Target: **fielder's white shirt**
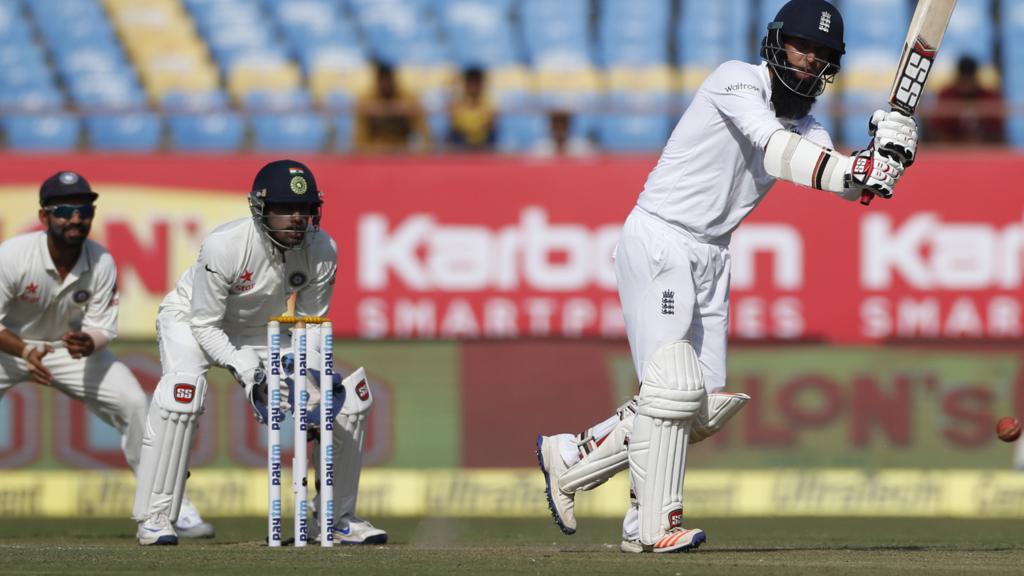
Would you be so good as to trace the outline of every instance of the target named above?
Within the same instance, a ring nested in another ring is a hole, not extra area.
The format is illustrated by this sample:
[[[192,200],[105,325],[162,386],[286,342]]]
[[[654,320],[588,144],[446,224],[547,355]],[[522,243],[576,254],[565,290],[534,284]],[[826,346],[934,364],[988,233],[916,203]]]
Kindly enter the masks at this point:
[[[45,231],[36,231],[12,237],[0,245],[0,324],[28,341],[57,342],[68,330],[98,331],[109,341],[117,336],[118,299],[116,266],[112,256],[99,244],[86,238],[80,257],[66,277],[61,279],[47,247],[47,235]]]
[[[211,360],[221,366],[231,365],[234,354],[241,346],[265,346],[268,318],[284,313],[290,293],[297,291],[296,315],[326,316],[333,291],[337,266],[337,252],[335,242],[324,230],[318,230],[305,249],[281,251],[258,228],[250,216],[218,226],[204,239],[197,262],[184,272],[173,291],[168,294],[160,305],[160,312],[172,311],[188,321],[198,343]]]
[[[778,130],[787,129],[827,148],[833,148],[831,137],[810,114],[797,121],[784,121],[776,117],[771,101],[771,82],[767,64],[755,65],[737,61],[728,61],[719,66],[703,83],[672,133],[655,168],[649,176],[636,204],[647,212],[682,229],[699,242],[727,246],[734,228],[760,203],[776,180],[764,170],[764,150],[771,135]]]

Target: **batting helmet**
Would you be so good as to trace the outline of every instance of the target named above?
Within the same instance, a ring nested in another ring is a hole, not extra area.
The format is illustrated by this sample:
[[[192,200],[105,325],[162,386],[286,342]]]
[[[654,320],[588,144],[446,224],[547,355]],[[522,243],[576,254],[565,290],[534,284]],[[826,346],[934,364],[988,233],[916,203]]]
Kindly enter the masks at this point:
[[[790,0],[779,11],[775,18],[768,26],[767,33],[762,42],[761,55],[787,88],[801,96],[816,97],[824,91],[825,85],[832,82],[840,67],[841,56],[845,53],[844,28],[842,17],[837,8],[827,0]],[[803,72],[789,62],[784,45],[784,38],[801,38],[830,49],[819,74],[809,78],[800,78],[796,73]]]

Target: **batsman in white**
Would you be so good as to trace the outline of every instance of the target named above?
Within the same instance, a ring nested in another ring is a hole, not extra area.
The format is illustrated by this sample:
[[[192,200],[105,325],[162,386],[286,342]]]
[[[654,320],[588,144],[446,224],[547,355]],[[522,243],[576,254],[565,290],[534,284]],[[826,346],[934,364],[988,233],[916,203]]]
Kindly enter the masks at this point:
[[[836,7],[824,0],[792,0],[782,7],[763,39],[760,66],[731,60],[719,66],[704,82],[675,128],[626,222],[615,255],[616,278],[633,362],[640,384],[639,393],[611,417],[581,433],[537,437],[538,459],[547,484],[548,503],[558,526],[567,534],[575,533],[574,496],[577,491],[592,489],[620,471],[630,469],[631,503],[623,523],[621,550],[625,552],[677,552],[695,549],[707,539],[702,529],[682,527],[683,503],[682,493],[687,447],[714,434],[749,401],[748,395],[725,393],[730,264],[729,237],[744,218],[758,205],[778,178],[828,192],[848,201],[857,200],[865,190],[887,199],[916,151],[917,129],[914,119],[893,112],[875,111],[869,123],[870,142],[866,148],[847,157],[833,149],[831,137],[809,113],[816,98],[835,77],[845,50],[842,18]],[[879,149],[901,151],[887,158]]]
[[[320,228],[322,195],[309,168],[293,160],[278,160],[265,165],[257,174],[248,197],[251,216],[220,225],[204,239],[196,262],[186,271],[160,305],[156,323],[163,374],[153,398],[146,423],[134,509],[139,544],[175,545],[178,539],[172,524],[177,517],[187,475],[192,436],[206,397],[206,374],[211,365],[226,367],[244,389],[258,419],[265,421],[267,391],[265,376],[267,321],[283,312],[291,295],[295,294],[295,314],[305,316],[327,316],[337,269],[337,250],[334,240]],[[388,534],[354,515],[368,402],[351,402],[341,407],[334,436],[335,489],[334,542],[351,544],[385,543]],[[319,326],[308,326],[311,351],[318,354]]]
[[[118,305],[116,264],[104,247],[88,238],[98,196],[84,177],[72,171],[60,171],[44,181],[40,187],[38,219],[44,230],[18,235],[0,245],[0,352],[0,398],[13,386],[29,379],[40,385],[50,386],[83,403],[95,414],[120,432],[122,449],[130,468],[137,472],[147,409],[147,397],[132,372],[105,347],[117,336]],[[182,505],[183,513],[176,528],[185,537],[212,537],[213,526],[203,521],[193,505],[185,498]]]

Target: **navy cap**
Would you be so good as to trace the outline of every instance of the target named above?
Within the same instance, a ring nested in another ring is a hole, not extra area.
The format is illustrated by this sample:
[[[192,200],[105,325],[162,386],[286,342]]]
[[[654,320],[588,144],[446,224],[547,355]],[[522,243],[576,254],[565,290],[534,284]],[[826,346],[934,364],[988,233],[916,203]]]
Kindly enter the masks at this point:
[[[844,26],[841,14],[835,6],[826,0],[791,0],[782,7],[769,28],[780,28],[783,35],[803,38],[832,49],[839,55],[845,54],[844,31]]]
[[[41,186],[39,196],[40,205],[43,206],[65,197],[78,196],[89,196],[91,201],[95,201],[98,197],[84,177],[74,171],[63,171],[55,174],[44,181]]]
[[[303,203],[318,205],[322,204],[319,190],[312,172],[307,166],[297,161],[285,159],[272,162],[260,169],[254,180],[251,194],[266,204]]]

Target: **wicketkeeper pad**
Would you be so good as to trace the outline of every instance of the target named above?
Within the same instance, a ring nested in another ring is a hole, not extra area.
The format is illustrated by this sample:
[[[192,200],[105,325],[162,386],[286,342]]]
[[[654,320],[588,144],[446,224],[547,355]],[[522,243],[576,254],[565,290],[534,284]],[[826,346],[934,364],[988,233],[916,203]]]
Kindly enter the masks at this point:
[[[176,522],[184,492],[193,435],[198,417],[202,414],[207,386],[205,376],[185,373],[172,373],[163,376],[158,384],[149,408],[146,428],[142,443],[141,460],[137,476],[137,487],[132,517],[138,521],[142,521],[161,512],[166,513],[171,522]]]
[[[671,529],[681,526],[682,516],[682,492],[688,437],[692,420],[701,408],[706,396],[701,366],[694,350],[688,341],[678,341],[664,346],[656,351],[644,369],[633,431],[628,447],[630,471],[638,502],[641,544],[651,547]]]
[[[367,418],[373,399],[364,368],[360,367],[340,382],[343,389],[340,402],[341,408],[334,425],[332,449],[334,458],[333,477],[335,505],[333,526],[340,526],[339,519],[355,514],[364,445],[367,426]],[[313,450],[315,469],[319,473],[319,438]],[[321,489],[328,489],[322,479],[317,479]]]

